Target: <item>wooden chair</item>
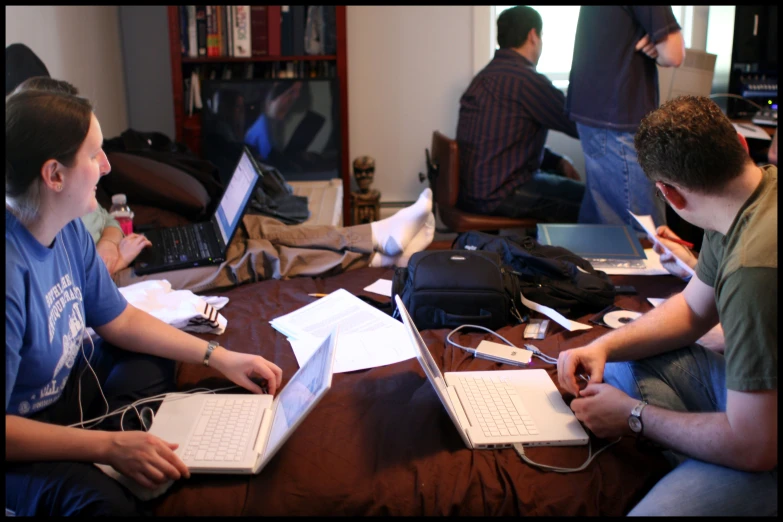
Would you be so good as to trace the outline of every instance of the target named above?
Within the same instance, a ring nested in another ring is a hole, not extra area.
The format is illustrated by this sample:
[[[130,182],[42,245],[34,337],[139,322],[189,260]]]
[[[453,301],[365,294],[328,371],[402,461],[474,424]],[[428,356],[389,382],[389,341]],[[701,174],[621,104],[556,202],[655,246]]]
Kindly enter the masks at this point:
[[[518,219],[499,216],[480,215],[466,212],[456,207],[460,184],[458,146],[456,141],[449,138],[438,131],[433,131],[431,154],[426,149],[428,171],[427,178],[433,193],[434,209],[442,222],[450,231],[459,233],[472,230],[487,231],[496,231],[500,229],[516,228],[535,229],[538,221],[534,219]],[[420,174],[422,181],[425,177]]]

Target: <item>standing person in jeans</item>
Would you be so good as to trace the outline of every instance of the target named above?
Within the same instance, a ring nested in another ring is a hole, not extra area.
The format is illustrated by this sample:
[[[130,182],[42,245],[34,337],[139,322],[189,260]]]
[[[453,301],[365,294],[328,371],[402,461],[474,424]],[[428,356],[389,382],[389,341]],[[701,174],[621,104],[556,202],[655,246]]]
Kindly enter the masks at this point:
[[[565,112],[576,122],[585,159],[586,189],[579,215],[579,223],[636,225],[628,210],[638,215],[651,215],[656,225],[666,225],[665,205],[656,199],[652,183],[646,178],[638,162],[633,140],[641,119],[659,106],[659,93],[657,66],[679,67],[684,59],[684,43],[679,26],[669,6],[582,6],[579,15]]]
[[[585,187],[570,161],[544,147],[549,128],[578,139],[576,128],[563,111],[565,96],[547,77],[537,72],[536,67],[542,52],[542,22],[540,14],[529,6],[517,6],[503,11],[497,19],[498,49],[492,60],[473,80],[461,98],[456,141],[459,147],[460,188],[458,206],[466,211],[487,215],[496,215],[514,218],[531,218],[551,222],[575,222]]]
[[[600,438],[630,435],[646,438],[666,448],[672,468],[631,511],[630,515],[773,515],[777,513],[778,410],[777,221],[778,177],[775,165],[756,166],[737,139],[735,128],[717,105],[706,97],[683,96],[669,101],[643,119],[634,140],[641,167],[675,212],[692,224],[706,229],[695,273],[684,290],[636,320],[581,347],[561,352],[558,359],[558,380],[563,389],[577,397],[570,404],[578,419]],[[692,344],[720,321],[724,329],[724,345],[705,347]],[[590,383],[581,391],[575,376],[588,374]]]

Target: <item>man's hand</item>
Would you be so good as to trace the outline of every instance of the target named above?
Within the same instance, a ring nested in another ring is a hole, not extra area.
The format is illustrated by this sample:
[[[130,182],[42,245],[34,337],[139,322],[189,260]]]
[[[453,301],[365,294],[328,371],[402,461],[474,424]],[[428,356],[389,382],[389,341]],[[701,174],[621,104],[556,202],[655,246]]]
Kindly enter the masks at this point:
[[[566,350],[559,354],[557,366],[558,380],[561,387],[566,391],[577,397],[581,394],[577,375],[587,373],[590,379],[591,384],[602,382],[604,369],[607,359],[607,355],[604,349],[598,344],[592,344],[584,347]]]
[[[577,181],[581,181],[581,177],[579,173],[570,161],[564,157],[558,162],[558,171],[565,177]]]
[[[106,453],[105,462],[124,475],[134,480],[142,486],[150,489],[154,489],[169,480],[176,480],[181,477],[190,478],[190,473],[187,467],[174,452],[178,445],[166,442],[151,434],[140,431],[114,432],[110,439]]]
[[[586,426],[599,438],[614,438],[627,435],[632,433],[627,422],[630,412],[638,401],[620,390],[608,384],[591,382],[588,386],[581,391],[581,397],[573,399],[570,406],[578,420]]]
[[[653,250],[661,256],[660,259],[664,268],[672,274],[683,279],[688,278],[691,274],[675,262],[675,256],[693,269],[696,267],[698,260],[692,251],[684,246],[671,240],[676,240],[681,239],[666,225],[656,228],[656,237],[649,238],[653,243]],[[671,254],[665,252],[661,245],[663,245],[668,248]]]
[[[656,48],[654,43],[650,41],[649,35],[645,34],[637,43],[635,47],[635,51],[644,53],[646,55],[650,58],[654,60],[658,59],[658,52]]]

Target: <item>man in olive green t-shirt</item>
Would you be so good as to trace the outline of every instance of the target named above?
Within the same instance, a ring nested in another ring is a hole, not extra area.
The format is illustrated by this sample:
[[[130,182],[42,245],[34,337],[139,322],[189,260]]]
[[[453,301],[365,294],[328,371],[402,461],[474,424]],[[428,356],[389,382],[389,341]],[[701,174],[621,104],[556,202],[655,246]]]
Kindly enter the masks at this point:
[[[644,118],[634,139],[640,165],[673,210],[689,222],[706,230],[696,272],[683,291],[633,322],[596,339],[587,346],[564,351],[558,358],[558,380],[563,388],[577,397],[570,404],[578,419],[600,437],[611,438],[628,435],[647,438],[664,447],[673,467],[628,514],[635,515],[776,515],[777,511],[777,167],[757,167],[740,143],[733,125],[710,98],[686,96],[667,102]],[[725,349],[709,349],[693,343],[720,321],[725,333]],[[580,391],[576,376],[583,372],[590,376],[589,384]]]

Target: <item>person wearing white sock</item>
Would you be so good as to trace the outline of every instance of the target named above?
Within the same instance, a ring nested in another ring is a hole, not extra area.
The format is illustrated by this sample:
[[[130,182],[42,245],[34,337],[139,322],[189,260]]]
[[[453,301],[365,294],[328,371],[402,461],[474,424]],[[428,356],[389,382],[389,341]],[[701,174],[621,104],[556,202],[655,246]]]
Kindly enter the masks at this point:
[[[373,245],[376,251],[387,256],[395,256],[403,254],[405,248],[425,223],[432,210],[432,192],[430,188],[425,188],[414,204],[399,211],[388,218],[371,223]]]
[[[393,266],[402,267],[407,266],[411,256],[415,253],[426,249],[431,243],[434,238],[435,228],[435,218],[431,211],[427,217],[424,223],[409,243],[402,253],[396,256],[389,256],[377,251],[370,260],[370,267],[389,267]]]

